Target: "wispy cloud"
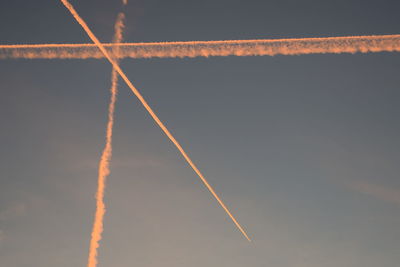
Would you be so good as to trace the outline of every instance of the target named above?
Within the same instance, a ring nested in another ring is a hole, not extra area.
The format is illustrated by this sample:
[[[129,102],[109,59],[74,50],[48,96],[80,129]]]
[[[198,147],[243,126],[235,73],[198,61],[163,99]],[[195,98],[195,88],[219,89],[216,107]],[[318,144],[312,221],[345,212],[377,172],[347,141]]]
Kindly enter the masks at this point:
[[[363,181],[351,181],[346,184],[348,188],[352,189],[353,190],[364,194],[369,195],[375,198],[383,201],[400,205],[400,188],[393,188],[386,186],[375,184],[369,182]]]
[[[5,235],[4,237],[4,230],[3,232],[0,228],[0,247],[3,242],[4,240]]]
[[[0,223],[13,220],[26,214],[27,208],[25,204],[23,203],[13,203],[1,211],[0,212]],[[4,243],[5,237],[6,235],[4,230],[0,228],[0,246]]]
[[[13,219],[17,217],[24,216],[22,215],[26,214],[26,205],[23,203],[15,203],[6,208],[2,211],[0,211],[0,221],[4,221]]]

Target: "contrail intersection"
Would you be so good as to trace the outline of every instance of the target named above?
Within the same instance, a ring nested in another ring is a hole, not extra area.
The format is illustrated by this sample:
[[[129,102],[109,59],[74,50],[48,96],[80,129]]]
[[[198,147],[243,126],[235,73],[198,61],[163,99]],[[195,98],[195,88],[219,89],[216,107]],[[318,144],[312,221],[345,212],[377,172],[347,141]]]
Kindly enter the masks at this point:
[[[389,35],[356,36],[313,38],[249,40],[199,41],[175,42],[133,43],[121,43],[122,37],[116,28],[116,34],[115,43],[101,43],[67,0],[60,0],[83,28],[95,44],[33,44],[11,45],[0,45],[0,59],[107,59],[113,67],[112,78],[112,95],[109,110],[106,139],[106,143],[99,166],[99,185],[96,197],[97,207],[90,248],[88,267],[95,267],[97,263],[97,250],[103,229],[102,222],[105,210],[103,199],[104,195],[105,181],[109,173],[109,164],[112,149],[111,145],[114,107],[117,87],[117,74],[121,77],[139,100],[157,124],[176,147],[189,165],[199,177],[244,236],[250,241],[249,237],[245,231],[225,205],[182,147],[155,113],[140,93],[134,86],[120,67],[119,60],[126,58],[182,58],[240,56],[264,56],[287,55],[323,54],[387,52],[400,52],[400,34]],[[125,5],[127,0],[122,0]]]

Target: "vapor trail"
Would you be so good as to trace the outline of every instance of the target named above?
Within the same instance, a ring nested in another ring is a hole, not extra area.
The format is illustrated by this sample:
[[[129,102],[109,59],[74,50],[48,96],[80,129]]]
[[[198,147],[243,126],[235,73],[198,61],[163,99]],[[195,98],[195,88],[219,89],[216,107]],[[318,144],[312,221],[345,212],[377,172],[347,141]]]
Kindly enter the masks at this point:
[[[249,237],[241,226],[234,217],[226,206],[222,201],[208,182],[178,142],[165,126],[154,112],[147,102],[140,93],[134,86],[123,71],[116,62],[111,56],[104,46],[103,46],[84,21],[75,10],[71,4],[66,0],[60,0],[70,12],[77,21],[82,27],[91,39],[94,42],[121,77],[132,91],[142,104],[157,124],[174,144],[188,163],[203,182],[208,189],[235,224],[245,237],[250,241]]]
[[[96,211],[93,226],[90,244],[88,262],[88,267],[95,267],[97,264],[97,258],[99,243],[102,237],[103,227],[103,221],[105,213],[104,193],[106,184],[106,180],[110,173],[110,162],[112,155],[112,140],[114,119],[115,103],[116,103],[118,80],[118,75],[114,67],[111,74],[111,86],[110,90],[111,94],[108,110],[108,120],[106,130],[106,143],[100,159],[98,173],[98,187],[96,195]],[[114,42],[122,42],[122,34],[124,26],[124,19],[125,17],[123,13],[119,13],[114,27],[115,29]],[[118,47],[114,47],[117,53]],[[118,65],[118,60],[115,61]]]
[[[309,38],[293,39],[273,39],[251,40],[204,41],[172,42],[136,43],[103,44],[104,49],[111,53],[113,47],[118,46],[120,50],[116,57],[121,58],[171,58],[225,56],[263,56],[317,54],[332,53],[336,54],[343,53],[395,52],[400,52],[400,35],[391,35],[356,36],[338,37]],[[96,44],[37,44],[35,45],[0,45],[0,58],[25,58],[29,59],[40,58],[52,59],[61,58],[75,58],[79,59],[96,58],[105,58],[104,54],[98,48]]]

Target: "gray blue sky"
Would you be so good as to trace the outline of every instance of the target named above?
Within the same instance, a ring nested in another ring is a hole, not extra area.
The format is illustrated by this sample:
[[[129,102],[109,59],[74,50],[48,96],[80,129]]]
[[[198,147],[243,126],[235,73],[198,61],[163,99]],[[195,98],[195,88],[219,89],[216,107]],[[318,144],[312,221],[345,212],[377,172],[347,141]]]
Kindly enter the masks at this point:
[[[396,267],[400,259],[400,141],[399,104],[400,56],[397,52],[376,54],[198,58],[192,59],[124,59],[121,66],[184,147],[254,240],[251,244],[246,241],[125,85],[121,83],[117,104],[112,171],[106,191],[107,210],[104,236],[99,253],[99,266],[182,267],[218,266],[275,267]],[[85,266],[95,206],[94,197],[97,184],[97,165],[104,142],[111,68],[105,60],[0,60],[0,141],[0,267],[20,267]],[[226,0],[182,1],[128,0],[125,41],[167,41],[312,37],[382,34],[399,34],[399,1],[310,1],[248,1]],[[91,41],[58,0],[24,1],[2,0],[0,4],[0,39],[2,44],[33,43],[78,43]],[[103,42],[112,40],[114,20],[121,9],[120,1],[90,0],[71,2]]]

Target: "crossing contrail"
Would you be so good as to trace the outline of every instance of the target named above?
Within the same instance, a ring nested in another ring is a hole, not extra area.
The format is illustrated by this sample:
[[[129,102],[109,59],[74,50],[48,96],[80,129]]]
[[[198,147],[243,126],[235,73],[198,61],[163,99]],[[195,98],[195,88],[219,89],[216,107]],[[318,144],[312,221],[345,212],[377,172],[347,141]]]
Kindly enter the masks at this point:
[[[106,212],[104,200],[104,193],[106,184],[106,180],[110,173],[110,162],[112,155],[112,141],[115,106],[118,88],[118,75],[114,67],[111,74],[111,86],[110,90],[111,94],[108,110],[108,120],[106,130],[106,143],[100,159],[98,173],[98,187],[96,195],[96,209],[90,244],[88,262],[88,267],[95,267],[97,264],[97,259],[99,243],[102,237],[104,216]],[[122,35],[124,26],[124,20],[125,16],[124,13],[119,13],[116,20],[115,26],[114,42],[121,42],[123,37]],[[114,47],[115,51],[117,52],[119,47]],[[119,63],[117,59],[116,61],[117,65]]]
[[[166,127],[161,121],[140,93],[134,86],[126,75],[112,56],[103,45],[97,38],[90,29],[85,22],[79,15],[71,4],[66,0],[60,0],[64,5],[71,13],[76,20],[82,27],[90,38],[97,46],[111,64],[116,71],[125,82],[145,108],[153,119],[162,130],[176,147],[187,162],[195,172],[228,215],[248,241],[250,241],[250,238],[217,194],[185,151],[179,143]]]
[[[119,52],[113,56],[117,58],[172,58],[226,56],[264,56],[318,54],[332,53],[336,54],[343,53],[397,52],[400,52],[400,34],[393,35],[352,36],[340,37],[305,38],[289,39],[234,40],[216,41],[161,42],[145,43],[121,43],[115,44],[111,43],[103,44],[104,49],[110,54],[112,53],[112,47],[119,46]],[[98,49],[97,44],[38,44],[26,45],[0,45],[0,59],[12,58],[39,59],[74,59],[105,58],[104,53]]]

